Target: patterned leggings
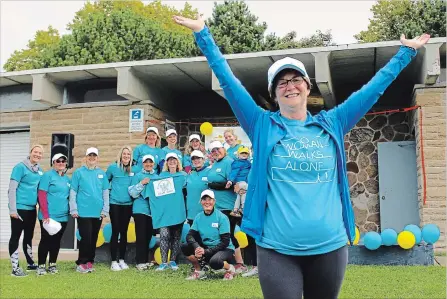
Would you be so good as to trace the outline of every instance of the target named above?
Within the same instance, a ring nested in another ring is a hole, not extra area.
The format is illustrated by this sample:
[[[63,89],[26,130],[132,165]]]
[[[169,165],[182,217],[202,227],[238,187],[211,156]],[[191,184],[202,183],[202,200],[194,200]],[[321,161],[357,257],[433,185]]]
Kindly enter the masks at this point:
[[[184,224],[182,223],[176,225],[165,227],[160,228],[160,248],[162,260],[162,263],[167,263],[168,259],[168,253],[171,248],[171,252],[170,259],[171,261],[175,261],[177,256],[181,249],[181,242],[180,244],[182,229]]]

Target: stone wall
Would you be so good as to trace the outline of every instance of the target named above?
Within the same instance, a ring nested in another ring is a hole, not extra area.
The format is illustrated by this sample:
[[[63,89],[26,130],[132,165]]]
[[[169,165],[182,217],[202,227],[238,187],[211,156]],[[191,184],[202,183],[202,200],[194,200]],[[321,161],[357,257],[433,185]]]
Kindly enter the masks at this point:
[[[356,125],[345,137],[345,146],[347,161],[348,178],[350,187],[351,200],[353,204],[355,214],[356,222],[361,232],[372,231],[380,231],[379,179],[378,178],[378,155],[377,146],[378,142],[414,140],[414,138],[410,131],[409,120],[410,113],[395,113],[387,115],[383,114],[375,115],[368,115],[361,119]]]

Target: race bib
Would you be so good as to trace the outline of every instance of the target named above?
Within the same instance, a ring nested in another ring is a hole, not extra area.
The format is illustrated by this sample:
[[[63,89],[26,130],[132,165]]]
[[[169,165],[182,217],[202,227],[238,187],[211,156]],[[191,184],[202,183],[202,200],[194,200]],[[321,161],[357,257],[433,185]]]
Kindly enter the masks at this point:
[[[155,196],[158,197],[175,193],[175,187],[174,182],[172,177],[169,178],[155,181],[153,182],[154,186]]]

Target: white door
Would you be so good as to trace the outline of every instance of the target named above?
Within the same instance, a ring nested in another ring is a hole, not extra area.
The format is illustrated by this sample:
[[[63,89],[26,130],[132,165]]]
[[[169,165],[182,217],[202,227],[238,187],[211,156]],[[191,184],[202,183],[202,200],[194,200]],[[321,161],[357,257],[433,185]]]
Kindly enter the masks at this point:
[[[10,224],[8,204],[8,187],[12,170],[15,165],[26,158],[29,153],[30,133],[28,132],[20,132],[12,133],[0,132],[0,243],[5,243],[9,242],[10,234]]]

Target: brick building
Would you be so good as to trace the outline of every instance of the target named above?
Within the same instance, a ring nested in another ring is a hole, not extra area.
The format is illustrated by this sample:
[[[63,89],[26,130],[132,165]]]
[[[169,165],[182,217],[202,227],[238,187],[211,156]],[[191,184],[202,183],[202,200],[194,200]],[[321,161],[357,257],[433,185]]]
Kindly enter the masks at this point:
[[[100,166],[104,169],[114,160],[121,145],[135,146],[143,142],[144,132],[129,132],[129,109],[144,108],[144,128],[154,125],[164,132],[166,124],[175,124],[180,135],[180,146],[184,146],[187,136],[199,130],[197,123],[205,121],[234,124],[234,115],[223,97],[222,91],[203,57],[196,58],[144,61],[68,67],[4,73],[0,75],[0,175],[1,184],[0,207],[0,244],[9,240],[9,218],[7,206],[7,189],[11,168],[26,157],[30,144],[41,143],[45,149],[42,165],[45,170],[49,170],[51,133],[71,133],[75,135],[75,168],[81,166],[86,147],[97,146],[100,152]],[[344,139],[348,164],[348,175],[357,224],[361,231],[378,231],[398,221],[407,221],[396,216],[396,204],[402,215],[416,213],[413,224],[436,223],[442,230],[441,241],[436,245],[437,250],[445,251],[446,189],[446,162],[445,158],[446,122],[446,71],[446,44],[444,38],[433,38],[396,80],[370,112],[400,109],[419,105],[420,109],[366,115]],[[398,50],[399,42],[372,43],[230,55],[226,56],[234,72],[258,103],[267,109],[274,105],[268,100],[266,74],[268,68],[273,62],[286,56],[297,58],[305,64],[314,86],[309,99],[309,110],[313,112],[334,107],[364,85]],[[385,167],[380,167],[387,155],[394,155],[381,144],[410,146],[410,158],[398,162],[402,164],[401,175]],[[38,224],[34,240],[36,244],[40,237]],[[384,180],[386,176],[394,176],[393,180]],[[412,187],[400,189],[403,184]]]

